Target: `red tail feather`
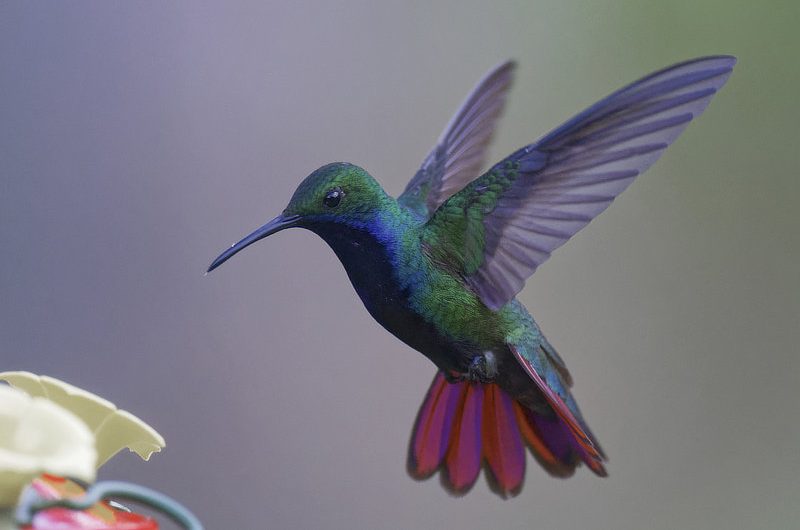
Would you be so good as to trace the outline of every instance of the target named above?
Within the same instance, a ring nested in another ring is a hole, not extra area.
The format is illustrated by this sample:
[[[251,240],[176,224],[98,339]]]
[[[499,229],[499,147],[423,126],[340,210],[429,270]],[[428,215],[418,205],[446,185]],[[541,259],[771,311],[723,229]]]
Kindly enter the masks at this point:
[[[449,385],[443,377],[435,377],[419,413],[413,441],[412,451],[415,457],[414,474],[419,478],[425,478],[433,473],[438,469],[449,443],[453,417],[452,410],[454,405],[461,401],[460,390],[456,385]]]
[[[574,472],[575,466],[562,462],[551,450],[544,441],[542,435],[529,417],[529,413],[520,403],[515,401],[514,406],[518,423],[520,427],[520,433],[536,459],[545,470],[552,475],[563,477],[571,476]]]
[[[458,383],[450,386],[458,387],[463,396],[462,405],[457,411],[457,415],[454,419],[455,426],[446,457],[446,477],[443,483],[454,493],[462,494],[467,492],[475,482],[480,471],[481,463],[481,430],[484,389],[479,385],[473,385],[466,383]]]
[[[525,444],[529,447],[537,460],[550,474],[563,477],[573,474],[576,466],[583,460],[598,474],[606,473],[601,464],[592,454],[586,454],[585,441],[576,436],[572,425],[561,416],[553,412],[548,415],[528,410],[494,384],[448,383],[440,371],[435,377],[418,414],[409,448],[408,471],[414,478],[425,479],[442,469],[442,484],[453,494],[464,494],[473,486],[478,477],[481,465],[485,463],[490,486],[503,497],[517,495],[522,488],[525,469]]]
[[[537,372],[533,365],[524,357],[514,345],[508,344],[509,349],[543,394],[553,409],[569,427],[580,447],[582,458],[595,473],[602,476],[606,474],[601,462],[604,457],[602,451],[594,441],[588,430],[583,427],[579,421],[557,393],[553,391]]]
[[[486,386],[487,399],[484,408],[483,437],[484,446],[483,453],[491,474],[490,484],[501,496],[513,495],[521,489],[525,468],[525,453],[513,407],[513,400],[496,385],[492,384]]]

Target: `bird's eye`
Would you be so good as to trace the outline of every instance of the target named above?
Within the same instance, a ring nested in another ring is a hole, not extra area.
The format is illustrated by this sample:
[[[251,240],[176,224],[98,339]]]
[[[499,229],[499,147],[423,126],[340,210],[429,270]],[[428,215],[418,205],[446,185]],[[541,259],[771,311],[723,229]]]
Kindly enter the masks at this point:
[[[337,207],[344,195],[344,193],[341,188],[337,187],[327,192],[326,196],[323,200],[323,204],[327,207],[332,208]]]

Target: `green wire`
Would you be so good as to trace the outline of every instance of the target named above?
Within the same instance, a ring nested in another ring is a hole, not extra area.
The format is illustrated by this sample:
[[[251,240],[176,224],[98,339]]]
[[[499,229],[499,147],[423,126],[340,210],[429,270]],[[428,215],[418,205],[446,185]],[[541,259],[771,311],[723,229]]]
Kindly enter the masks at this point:
[[[119,498],[129,500],[157,510],[170,518],[186,530],[204,530],[201,522],[185,507],[173,499],[155,490],[131,483],[119,481],[106,481],[96,483],[90,487],[83,497],[72,499],[42,500],[30,487],[24,494],[15,515],[17,524],[23,526],[31,524],[35,513],[47,509],[55,507],[62,507],[74,510],[84,510],[109,497]]]

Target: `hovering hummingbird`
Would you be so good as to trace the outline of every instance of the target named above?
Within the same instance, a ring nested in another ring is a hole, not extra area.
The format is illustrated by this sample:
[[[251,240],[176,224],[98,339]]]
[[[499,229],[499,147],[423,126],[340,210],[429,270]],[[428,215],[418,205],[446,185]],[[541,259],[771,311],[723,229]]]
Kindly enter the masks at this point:
[[[530,275],[559,247],[607,207],[641,173],[651,166],[725,83],[737,59],[730,56],[712,56],[687,61],[649,75],[611,94],[532,144],[523,147],[481,174],[486,151],[512,81],[515,64],[507,61],[489,72],[476,86],[447,125],[429,155],[398,199],[389,196],[365,169],[346,163],[331,163],[314,171],[299,186],[282,213],[222,253],[208,268],[209,272],[249,245],[288,227],[302,227],[320,235],[336,253],[367,310],[387,330],[434,362],[438,370],[419,411],[410,440],[407,471],[420,480],[442,470],[442,484],[453,494],[464,494],[475,482],[483,465],[491,489],[504,497],[518,494],[523,485],[526,445],[548,474],[569,477],[581,462],[599,476],[605,476],[605,455],[587,425],[571,393],[572,378],[563,361],[524,306],[514,298]]]

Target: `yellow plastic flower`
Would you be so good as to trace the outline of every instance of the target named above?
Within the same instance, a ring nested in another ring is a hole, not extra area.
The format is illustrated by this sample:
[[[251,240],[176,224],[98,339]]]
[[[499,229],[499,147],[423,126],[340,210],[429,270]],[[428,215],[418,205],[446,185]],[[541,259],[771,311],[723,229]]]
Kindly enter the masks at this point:
[[[62,407],[44,398],[31,396],[15,389],[0,384],[0,508],[13,506],[17,501],[20,492],[32,479],[43,473],[48,473],[79,478],[88,481],[94,480],[97,460],[94,437],[84,422],[75,415]]]
[[[158,452],[166,445],[163,437],[151,427],[137,417],[124,410],[120,410],[112,403],[96,395],[54,378],[20,371],[0,373],[0,379],[31,395],[46,398],[75,414],[87,425],[94,435],[94,441],[97,452],[97,467],[99,467],[119,451],[126,447],[147,461],[153,452]]]

